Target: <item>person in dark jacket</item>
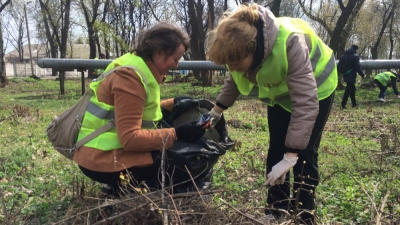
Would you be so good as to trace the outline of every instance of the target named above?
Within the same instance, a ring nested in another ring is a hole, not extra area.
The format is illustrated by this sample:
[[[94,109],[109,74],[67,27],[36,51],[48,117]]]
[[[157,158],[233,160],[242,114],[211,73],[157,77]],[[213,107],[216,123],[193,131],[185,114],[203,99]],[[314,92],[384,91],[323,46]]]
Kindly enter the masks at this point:
[[[383,72],[378,74],[374,77],[374,81],[378,86],[380,90],[379,96],[378,97],[378,101],[385,102],[385,95],[387,87],[391,84],[392,87],[395,94],[399,99],[400,97],[400,96],[396,86],[397,76],[398,75],[394,72],[388,71],[387,72]]]
[[[351,69],[345,73],[343,75],[343,81],[346,82],[346,86],[341,105],[344,110],[346,107],[347,102],[349,95],[352,103],[352,107],[356,107],[357,105],[356,99],[355,97],[356,89],[355,85],[356,81],[357,73],[363,78],[365,78],[365,75],[361,69],[359,55],[357,54],[358,46],[356,45],[352,45],[349,49],[345,51],[345,53],[341,56],[341,60],[348,60],[350,61]]]

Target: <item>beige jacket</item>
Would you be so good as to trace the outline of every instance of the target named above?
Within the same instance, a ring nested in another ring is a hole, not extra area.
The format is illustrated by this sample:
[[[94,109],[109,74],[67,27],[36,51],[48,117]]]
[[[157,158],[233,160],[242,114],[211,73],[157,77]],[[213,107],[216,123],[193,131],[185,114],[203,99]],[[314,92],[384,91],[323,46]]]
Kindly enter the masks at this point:
[[[317,88],[309,55],[311,48],[311,41],[305,35],[299,34],[293,34],[288,38],[287,45],[288,71],[287,81],[290,97],[292,101],[292,112],[291,119],[287,133],[285,144],[287,148],[303,150],[307,147],[319,110],[318,98],[317,93]],[[279,32],[279,24],[272,12],[263,7],[259,6],[258,10],[264,25],[263,29],[264,35],[264,58],[259,66],[253,71],[247,71],[244,76],[252,82],[256,84],[256,75],[261,66],[269,66],[264,64],[265,60],[270,55]],[[240,93],[231,75],[225,82],[224,86],[221,91],[216,100],[224,106],[229,107],[233,105]]]

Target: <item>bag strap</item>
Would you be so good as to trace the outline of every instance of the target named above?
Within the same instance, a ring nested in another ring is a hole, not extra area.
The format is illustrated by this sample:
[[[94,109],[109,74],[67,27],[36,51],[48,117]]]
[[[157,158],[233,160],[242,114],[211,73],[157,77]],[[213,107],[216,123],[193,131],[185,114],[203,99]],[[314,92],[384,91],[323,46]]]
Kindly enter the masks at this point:
[[[104,79],[105,78],[112,73],[117,70],[123,68],[129,68],[140,74],[142,78],[144,83],[145,83],[146,87],[148,86],[147,80],[146,77],[141,70],[140,71],[137,67],[129,65],[125,65],[127,66],[118,66],[105,72],[99,76],[96,80]],[[148,96],[147,88],[146,89],[145,87],[146,93],[146,100]]]
[[[78,149],[91,140],[103,133],[108,131],[116,126],[114,122],[114,120],[110,120],[109,122],[96,130],[85,137],[75,144],[75,149]],[[97,79],[97,80],[106,78],[109,75],[118,69],[123,68],[130,68],[136,71],[141,74],[143,78],[146,85],[147,85],[147,81],[145,77],[141,71],[136,67],[132,66],[118,66],[100,75]],[[147,92],[146,95],[147,97]]]
[[[78,149],[91,140],[101,134],[115,127],[115,124],[113,120],[110,120],[109,122],[104,125],[88,135],[75,144],[75,149]]]

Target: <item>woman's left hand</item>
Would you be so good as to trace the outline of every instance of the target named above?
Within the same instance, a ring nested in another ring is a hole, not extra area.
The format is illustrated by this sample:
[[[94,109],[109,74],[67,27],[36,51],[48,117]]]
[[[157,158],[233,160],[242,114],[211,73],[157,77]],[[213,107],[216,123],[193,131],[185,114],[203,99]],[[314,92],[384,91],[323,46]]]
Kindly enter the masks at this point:
[[[286,177],[286,173],[296,164],[298,159],[297,154],[293,153],[286,153],[281,161],[274,166],[273,166],[271,171],[267,176],[268,178],[264,185],[275,185],[275,183],[281,184],[284,183]]]

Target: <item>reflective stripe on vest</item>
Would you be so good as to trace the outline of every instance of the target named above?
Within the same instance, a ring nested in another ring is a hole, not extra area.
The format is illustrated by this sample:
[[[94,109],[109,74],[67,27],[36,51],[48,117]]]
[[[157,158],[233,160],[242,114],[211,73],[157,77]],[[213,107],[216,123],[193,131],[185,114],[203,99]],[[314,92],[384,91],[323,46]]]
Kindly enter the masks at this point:
[[[88,113],[89,112],[100,119],[113,120],[115,120],[115,112],[113,111],[108,111],[98,106],[92,102],[89,102],[87,109]],[[155,123],[152,121],[148,121],[142,120],[142,129],[151,129],[155,127]]]
[[[100,76],[97,81],[91,83],[90,87],[94,92],[94,96],[90,99],[78,137],[78,141],[85,137],[97,129],[115,118],[114,106],[99,101],[97,97],[97,92],[99,84],[104,81],[105,75],[109,74],[112,68],[113,70],[115,65],[122,67],[126,66],[133,69],[141,80],[146,92],[146,101],[145,103],[141,128],[144,129],[154,129],[162,116],[160,104],[160,97],[159,86],[150,70],[142,59],[135,55],[128,53],[115,60],[107,68],[105,73]],[[105,132],[86,143],[84,146],[95,148],[100,150],[107,151],[122,148],[122,146],[120,142],[115,127],[109,131]]]
[[[272,106],[276,103],[280,105],[286,110],[291,112],[291,103],[289,92],[286,81],[288,68],[288,64],[286,48],[287,38],[294,33],[304,34],[310,38],[311,44],[310,59],[318,90],[318,99],[321,100],[331,95],[336,88],[338,80],[335,59],[332,50],[322,42],[322,40],[318,37],[307,23],[299,19],[287,18],[277,18],[280,25],[279,33],[273,49],[256,75],[257,85],[252,83],[243,76],[243,72],[231,71],[232,76],[241,94],[248,95],[252,95],[256,94],[264,102]]]

